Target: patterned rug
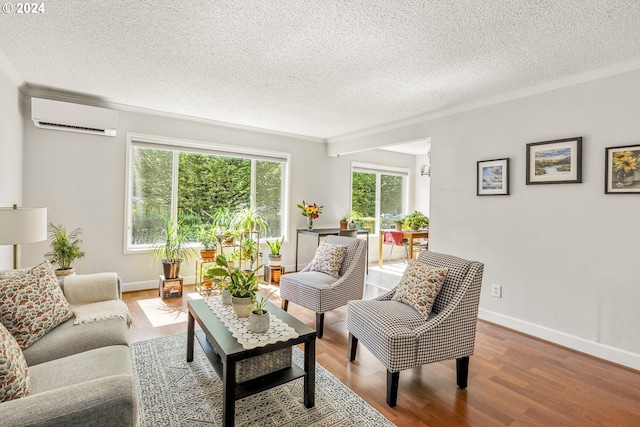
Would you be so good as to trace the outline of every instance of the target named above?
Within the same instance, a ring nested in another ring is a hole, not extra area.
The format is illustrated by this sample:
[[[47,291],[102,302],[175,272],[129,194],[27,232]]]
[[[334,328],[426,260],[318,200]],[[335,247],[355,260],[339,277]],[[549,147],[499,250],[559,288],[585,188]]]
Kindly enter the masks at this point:
[[[132,357],[138,390],[140,427],[170,426],[174,427],[221,426],[222,416],[222,383],[196,340],[194,362],[186,363],[186,333],[131,344]],[[236,402],[236,426],[248,427],[283,426],[329,426],[333,427],[354,426],[395,426],[322,367],[316,363],[316,386],[315,407],[307,409],[303,403],[303,379],[298,379],[272,389],[243,399]],[[302,367],[303,354],[297,347],[293,347],[293,362]]]

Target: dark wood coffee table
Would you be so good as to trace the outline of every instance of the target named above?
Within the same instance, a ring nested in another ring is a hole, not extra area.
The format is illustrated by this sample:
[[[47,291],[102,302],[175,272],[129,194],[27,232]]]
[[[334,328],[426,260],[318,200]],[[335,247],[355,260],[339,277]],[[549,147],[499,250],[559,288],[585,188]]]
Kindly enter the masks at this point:
[[[316,331],[312,329],[275,305],[268,303],[267,310],[297,331],[299,337],[251,349],[245,349],[232,335],[207,304],[205,300],[189,300],[188,305],[187,363],[193,361],[194,349],[194,337],[197,338],[205,353],[223,382],[223,426],[234,426],[235,412],[235,401],[299,378],[304,377],[304,405],[308,408],[314,407],[315,401],[315,349]],[[240,361],[296,345],[304,342],[304,370],[292,362],[290,367],[243,382],[236,382],[236,363]],[[201,330],[195,330],[195,321],[200,326]]]

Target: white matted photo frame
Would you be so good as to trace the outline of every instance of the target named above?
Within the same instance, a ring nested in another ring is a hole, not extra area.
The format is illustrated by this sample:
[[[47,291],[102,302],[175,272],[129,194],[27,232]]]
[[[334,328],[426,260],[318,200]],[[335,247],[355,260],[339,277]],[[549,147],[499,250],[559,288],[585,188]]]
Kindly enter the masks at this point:
[[[477,164],[477,196],[502,195],[509,195],[509,158],[504,158],[502,159],[498,159],[478,161]]]
[[[640,144],[635,145],[609,147],[605,148],[605,194],[640,194]]]
[[[526,144],[526,185],[537,184],[582,183],[582,137],[570,138],[532,143]]]

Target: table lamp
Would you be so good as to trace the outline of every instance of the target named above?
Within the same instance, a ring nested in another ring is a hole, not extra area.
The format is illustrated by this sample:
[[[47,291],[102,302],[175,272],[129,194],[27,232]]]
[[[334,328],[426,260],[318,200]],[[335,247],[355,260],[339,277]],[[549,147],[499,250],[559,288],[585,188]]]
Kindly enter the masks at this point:
[[[13,245],[13,268],[18,269],[18,244],[43,241],[47,239],[47,208],[19,208],[14,204],[12,208],[6,207],[0,207],[0,245]]]

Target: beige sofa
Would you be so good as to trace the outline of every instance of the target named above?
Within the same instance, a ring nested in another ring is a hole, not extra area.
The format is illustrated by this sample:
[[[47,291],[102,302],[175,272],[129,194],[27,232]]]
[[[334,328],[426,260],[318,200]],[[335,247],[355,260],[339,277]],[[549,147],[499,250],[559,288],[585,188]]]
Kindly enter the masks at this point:
[[[137,406],[131,358],[128,343],[128,328],[130,320],[126,305],[122,302],[119,280],[115,273],[90,274],[67,277],[63,284],[64,296],[71,305],[73,317],[57,326],[23,351],[24,358],[28,366],[29,386],[29,395],[0,403],[0,425],[8,426],[135,426],[137,422]]]

